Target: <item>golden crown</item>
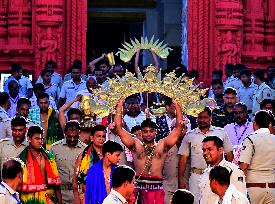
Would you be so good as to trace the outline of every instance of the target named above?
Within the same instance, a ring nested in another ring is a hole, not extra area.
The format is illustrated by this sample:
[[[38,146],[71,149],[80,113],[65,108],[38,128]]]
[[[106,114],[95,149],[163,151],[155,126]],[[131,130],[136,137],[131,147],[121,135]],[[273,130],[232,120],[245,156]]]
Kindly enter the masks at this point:
[[[123,48],[119,48],[119,51],[115,54],[118,56],[119,56],[122,61],[126,62],[130,61],[134,54],[140,49],[148,49],[152,51],[161,58],[164,59],[169,55],[169,51],[173,50],[172,49],[172,48],[167,47],[167,44],[163,44],[163,40],[162,42],[159,42],[158,38],[155,42],[154,40],[154,36],[152,36],[152,37],[149,41],[147,37],[141,37],[141,41],[139,42],[135,37],[134,40],[130,39],[130,43],[124,42],[124,44],[122,44]]]
[[[168,73],[162,80],[161,77],[161,70],[156,75],[155,66],[149,65],[145,71],[144,78],[140,72],[138,73],[138,77],[135,77],[133,73],[127,71],[125,76],[121,77],[117,76],[112,79],[108,79],[108,86],[101,86],[100,88],[93,90],[93,94],[97,97],[91,97],[89,101],[90,103],[90,109],[97,117],[102,118],[108,116],[115,108],[119,101],[121,97],[127,97],[137,93],[146,92],[156,92],[164,95],[174,99],[179,103],[184,113],[190,115],[196,116],[207,106],[214,100],[210,99],[206,99],[200,100],[201,96],[205,95],[207,89],[199,89],[200,84],[193,86],[193,79],[189,79],[188,77],[181,77],[177,78],[175,73],[173,72]],[[81,102],[85,104],[85,101]]]

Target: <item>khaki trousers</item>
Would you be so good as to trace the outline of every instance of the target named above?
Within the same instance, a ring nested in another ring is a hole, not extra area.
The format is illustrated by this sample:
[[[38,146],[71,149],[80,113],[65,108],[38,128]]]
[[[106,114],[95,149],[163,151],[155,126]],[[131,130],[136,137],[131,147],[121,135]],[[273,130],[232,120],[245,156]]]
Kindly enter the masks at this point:
[[[264,188],[254,187],[250,187],[248,188],[247,188],[249,195],[251,203],[252,204],[275,204],[275,188]]]

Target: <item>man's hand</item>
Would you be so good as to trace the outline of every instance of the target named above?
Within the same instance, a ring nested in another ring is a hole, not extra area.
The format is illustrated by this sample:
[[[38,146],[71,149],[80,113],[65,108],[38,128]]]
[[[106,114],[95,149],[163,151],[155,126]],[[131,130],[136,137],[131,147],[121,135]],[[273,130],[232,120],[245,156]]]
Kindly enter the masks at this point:
[[[82,97],[81,93],[80,95],[79,93],[75,98],[75,102],[80,101]]]
[[[125,100],[123,96],[119,101],[119,102],[116,108],[116,115],[122,114],[123,110],[124,100]]]

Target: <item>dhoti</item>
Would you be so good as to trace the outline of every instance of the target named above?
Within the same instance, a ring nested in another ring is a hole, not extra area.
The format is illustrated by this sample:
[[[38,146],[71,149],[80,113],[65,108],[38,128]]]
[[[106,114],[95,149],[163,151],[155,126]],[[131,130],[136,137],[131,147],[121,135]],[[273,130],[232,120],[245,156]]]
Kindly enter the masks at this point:
[[[154,177],[148,177],[144,176],[140,177],[138,176],[136,179],[136,184],[134,193],[138,204],[164,204],[164,200],[165,194],[163,188],[163,179],[158,178]]]

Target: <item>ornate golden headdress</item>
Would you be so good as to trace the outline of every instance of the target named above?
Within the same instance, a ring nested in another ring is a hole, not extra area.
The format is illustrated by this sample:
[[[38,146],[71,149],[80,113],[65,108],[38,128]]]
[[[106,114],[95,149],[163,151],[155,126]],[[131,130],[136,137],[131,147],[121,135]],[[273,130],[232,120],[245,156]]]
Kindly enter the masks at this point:
[[[214,100],[208,98],[201,100],[201,97],[206,94],[207,89],[199,89],[200,84],[193,86],[193,80],[183,76],[177,78],[175,72],[167,73],[163,79],[161,79],[161,70],[157,74],[154,66],[151,65],[146,68],[144,78],[140,71],[138,72],[136,78],[133,73],[126,71],[125,76],[121,77],[117,76],[112,79],[108,79],[108,87],[101,86],[100,88],[93,90],[94,97],[83,101],[82,104],[89,102],[90,104],[90,111],[100,118],[108,116],[115,108],[121,97],[127,97],[137,93],[146,92],[156,92],[174,99],[179,103],[184,113],[190,115],[196,116]],[[120,54],[120,59],[126,62],[129,61],[138,49],[149,49],[154,51],[159,56],[163,58],[167,57],[171,48],[166,47],[166,45],[162,45],[162,43],[154,42],[154,38],[153,36],[149,43],[146,37],[142,39],[140,44],[135,38],[135,42],[131,39],[132,45],[126,43],[123,46],[126,50],[121,49],[116,55]]]
[[[131,43],[124,42],[124,44],[122,44],[123,48],[119,48],[119,51],[115,54],[118,56],[119,56],[122,61],[126,62],[130,61],[133,56],[137,51],[139,49],[148,49],[152,51],[161,58],[164,59],[169,55],[169,51],[173,50],[172,49],[172,48],[167,47],[167,44],[163,44],[163,40],[162,42],[159,42],[158,38],[154,43],[154,36],[152,36],[152,37],[149,41],[146,36],[145,38],[141,37],[141,41],[139,42],[135,37],[134,40],[130,39],[130,41]]]

